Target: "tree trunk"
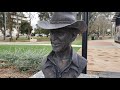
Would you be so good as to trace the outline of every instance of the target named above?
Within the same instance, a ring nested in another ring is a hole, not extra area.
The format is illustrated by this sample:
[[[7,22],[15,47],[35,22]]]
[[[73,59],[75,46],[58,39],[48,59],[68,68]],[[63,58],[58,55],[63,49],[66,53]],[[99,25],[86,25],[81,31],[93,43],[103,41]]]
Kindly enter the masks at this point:
[[[18,23],[19,25],[18,20],[18,14],[16,12],[17,19],[16,28],[17,32],[16,37],[16,41],[19,37],[19,28]]]
[[[103,37],[105,37],[105,29],[103,27]]]
[[[8,14],[9,24],[9,28],[10,32],[9,30],[10,37],[9,41],[12,41],[13,40],[12,35],[12,29],[13,21],[12,23],[11,13]]]
[[[28,40],[30,40],[30,29],[28,29]]]
[[[4,41],[6,38],[6,30],[4,28],[3,39]]]
[[[28,35],[27,33],[28,37],[28,40],[30,40],[30,31],[28,29]]]
[[[28,33],[28,40],[30,40],[30,35]]]
[[[5,40],[5,39],[4,36],[5,38],[4,31],[2,29],[2,27],[0,27],[0,29],[3,35],[3,40]]]
[[[13,39],[12,34],[12,28],[10,31],[10,41],[14,40]]]
[[[19,36],[19,31],[20,33],[19,28],[17,28],[17,32],[18,32],[16,35],[16,40],[18,40]]]
[[[16,35],[16,40],[18,40],[19,36],[19,34]]]
[[[4,28],[3,36],[3,40],[7,39],[6,38],[6,30]]]

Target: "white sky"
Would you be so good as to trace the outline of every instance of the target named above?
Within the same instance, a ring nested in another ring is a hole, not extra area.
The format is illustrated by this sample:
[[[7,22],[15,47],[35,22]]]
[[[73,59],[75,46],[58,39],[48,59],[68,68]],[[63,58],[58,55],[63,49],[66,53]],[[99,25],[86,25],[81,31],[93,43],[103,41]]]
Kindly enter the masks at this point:
[[[30,18],[31,16],[31,24],[34,30],[34,28],[35,28],[38,21],[39,20],[37,12],[24,12],[25,16],[29,17],[29,13],[31,14]]]

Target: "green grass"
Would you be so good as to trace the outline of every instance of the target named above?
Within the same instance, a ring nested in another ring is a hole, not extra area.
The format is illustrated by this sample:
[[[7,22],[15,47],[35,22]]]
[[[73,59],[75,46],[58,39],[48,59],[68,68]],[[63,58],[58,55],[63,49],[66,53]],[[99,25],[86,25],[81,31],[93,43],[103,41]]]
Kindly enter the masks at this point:
[[[40,49],[43,49],[47,50],[48,54],[52,49],[52,47],[50,46],[36,45],[0,45],[0,52],[4,52],[6,50],[12,52],[14,52],[18,50],[19,49],[21,49],[23,53],[24,52],[28,50],[32,50],[30,51],[34,50],[32,51],[36,50],[38,53]],[[74,50],[77,51],[79,50],[79,47],[73,47]]]
[[[81,39],[77,39],[71,44],[76,45],[82,45],[82,40]]]
[[[15,39],[14,37],[12,42],[29,42],[31,40],[29,40],[25,37],[21,37],[21,36],[17,39],[19,40],[15,40]],[[77,45],[81,45],[82,43],[82,38],[79,34],[76,39],[75,38],[75,42],[74,40],[72,44]],[[49,37],[33,37],[31,38],[37,39],[38,42],[44,41],[48,41],[48,45],[50,42],[50,41]],[[8,38],[7,37],[5,41],[7,42],[9,42]],[[4,41],[5,40],[0,39],[0,41]]]
[[[79,34],[76,39],[72,42],[72,44],[77,45],[82,45],[82,38]],[[49,37],[34,37],[34,39],[37,39],[39,41],[48,41],[49,44],[50,42]]]
[[[12,65],[13,67],[13,65],[21,71],[31,71],[36,72],[40,70],[41,70],[41,65],[42,59],[43,61],[45,57],[49,54],[52,49],[51,46],[47,46],[33,45],[0,45],[0,61],[8,62],[10,62],[6,64],[2,64],[0,63],[1,68],[2,67],[8,67]],[[80,49],[77,47],[72,48],[77,52]]]
[[[33,36],[30,38],[37,39],[37,41],[49,41],[49,37],[35,37]],[[28,41],[28,38],[24,37],[19,37],[17,41]]]
[[[74,40],[72,44],[77,45],[82,45],[82,39],[81,35],[78,35],[76,39]]]
[[[49,52],[51,50],[51,46],[47,46],[33,45],[0,45],[0,51],[3,52],[5,50],[7,50],[11,52],[15,52],[16,50],[21,49],[23,53],[24,52],[28,50],[32,50],[30,51],[34,50],[33,51],[36,50],[37,50],[38,53],[40,49],[45,49]]]
[[[50,38],[48,37],[33,37],[33,38],[38,40],[36,41],[50,41]]]

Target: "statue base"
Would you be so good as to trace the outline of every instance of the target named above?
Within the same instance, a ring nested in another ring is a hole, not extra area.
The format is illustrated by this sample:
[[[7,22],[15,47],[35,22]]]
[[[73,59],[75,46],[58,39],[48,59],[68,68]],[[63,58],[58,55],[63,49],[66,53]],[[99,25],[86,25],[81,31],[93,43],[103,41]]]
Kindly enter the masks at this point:
[[[78,78],[99,78],[99,76],[98,75],[94,75],[84,74],[81,73],[79,77],[78,75]],[[39,71],[39,72],[28,78],[45,78],[42,71]]]

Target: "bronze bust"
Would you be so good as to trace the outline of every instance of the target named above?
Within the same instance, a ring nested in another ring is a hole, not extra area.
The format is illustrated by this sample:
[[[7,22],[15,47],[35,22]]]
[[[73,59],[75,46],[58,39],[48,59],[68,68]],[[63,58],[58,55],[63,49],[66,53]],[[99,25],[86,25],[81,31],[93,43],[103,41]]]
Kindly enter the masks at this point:
[[[85,31],[87,27],[84,21],[77,21],[76,18],[76,12],[54,12],[54,13],[50,21],[51,22],[44,21],[40,21],[38,25],[42,28],[48,30],[50,30],[50,39],[52,47],[52,51],[50,53],[44,61],[43,68],[42,66],[42,71],[46,79],[47,78],[77,78],[83,70],[87,64],[87,62],[85,58],[81,56],[80,56],[75,52],[74,51],[71,46],[71,44],[76,38],[78,33],[79,35],[80,31],[81,33]]]

